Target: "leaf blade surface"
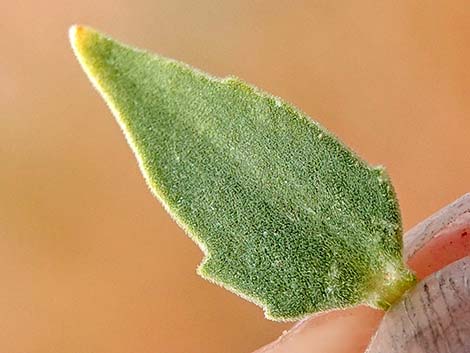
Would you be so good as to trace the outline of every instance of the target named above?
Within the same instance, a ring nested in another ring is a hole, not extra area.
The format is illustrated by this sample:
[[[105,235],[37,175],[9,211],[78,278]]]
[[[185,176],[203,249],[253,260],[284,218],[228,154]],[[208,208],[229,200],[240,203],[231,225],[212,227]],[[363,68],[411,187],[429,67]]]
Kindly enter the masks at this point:
[[[169,212],[204,252],[205,258],[197,271],[203,276],[262,306],[268,318],[279,320],[293,320],[314,312],[347,307],[362,303],[386,307],[394,295],[413,282],[413,277],[403,265],[401,252],[402,234],[400,214],[392,186],[383,168],[371,168],[330,133],[288,104],[234,78],[217,79],[178,62],[128,47],[86,27],[75,27],[71,32],[72,46],[82,66],[115,115],[136,155],[147,183]]]

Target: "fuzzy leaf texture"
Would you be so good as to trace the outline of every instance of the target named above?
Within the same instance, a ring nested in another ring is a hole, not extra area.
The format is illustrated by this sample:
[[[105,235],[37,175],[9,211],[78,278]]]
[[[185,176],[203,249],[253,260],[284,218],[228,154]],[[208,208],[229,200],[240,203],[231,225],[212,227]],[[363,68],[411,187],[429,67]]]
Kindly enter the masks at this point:
[[[402,232],[400,214],[393,188],[383,168],[370,167],[330,133],[292,106],[233,77],[217,79],[176,61],[125,46],[90,28],[75,25],[70,32],[73,49],[87,75],[112,110],[137,158],[148,185],[170,214],[206,254],[197,272],[202,276],[263,307],[268,318],[276,320],[294,320],[315,312],[364,304],[385,309],[414,283],[414,276],[402,262]]]

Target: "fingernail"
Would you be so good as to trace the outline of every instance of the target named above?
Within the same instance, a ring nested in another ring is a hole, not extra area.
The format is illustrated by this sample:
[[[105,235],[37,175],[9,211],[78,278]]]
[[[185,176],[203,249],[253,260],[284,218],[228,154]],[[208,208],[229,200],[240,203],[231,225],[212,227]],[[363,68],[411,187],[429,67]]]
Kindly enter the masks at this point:
[[[423,280],[386,314],[366,353],[368,353],[458,353],[470,352],[470,257],[467,256],[435,273]]]
[[[404,254],[405,260],[409,259],[425,246],[430,241],[445,234],[456,231],[458,229],[466,226],[470,226],[470,193],[467,193],[452,203],[443,208],[428,218],[411,229],[405,234],[404,241]]]

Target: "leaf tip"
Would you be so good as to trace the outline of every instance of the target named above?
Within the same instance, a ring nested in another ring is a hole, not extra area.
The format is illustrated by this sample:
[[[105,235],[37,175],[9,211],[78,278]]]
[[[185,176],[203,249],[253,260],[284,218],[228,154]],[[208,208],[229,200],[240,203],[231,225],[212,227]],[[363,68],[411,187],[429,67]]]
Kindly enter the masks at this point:
[[[88,36],[90,34],[94,32],[96,32],[95,31],[88,27],[83,25],[77,24],[73,24],[69,29],[69,39],[73,48],[76,49],[80,48],[84,41]]]
[[[75,52],[77,52],[77,48],[79,47],[79,43],[82,41],[86,27],[82,25],[75,24],[71,26],[70,27],[68,33],[69,34],[69,38],[71,45]]]
[[[74,24],[69,29],[69,38],[71,46],[76,57],[87,73],[87,67],[91,65],[92,50],[96,45],[102,35],[98,32],[92,28],[84,25]]]
[[[100,47],[100,39],[104,36],[92,28],[84,25],[74,24],[69,29],[69,39],[73,52],[82,68],[87,75],[93,85],[101,94],[105,95],[105,100],[109,105],[109,100],[106,96],[99,82],[99,74],[98,76],[100,65],[99,56],[97,56],[96,49]]]

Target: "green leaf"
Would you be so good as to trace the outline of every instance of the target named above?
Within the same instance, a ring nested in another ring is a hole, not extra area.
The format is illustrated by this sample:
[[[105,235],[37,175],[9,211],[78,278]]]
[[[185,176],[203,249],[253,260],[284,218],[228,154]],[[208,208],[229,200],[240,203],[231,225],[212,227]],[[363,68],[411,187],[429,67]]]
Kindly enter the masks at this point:
[[[150,188],[178,223],[206,254],[197,272],[204,277],[263,307],[268,318],[279,320],[297,319],[315,312],[348,307],[363,303],[376,307],[386,308],[414,283],[414,275],[403,265],[401,219],[393,188],[383,168],[369,166],[327,131],[290,105],[234,78],[217,79],[178,62],[125,46],[89,28],[76,26],[71,29],[71,41],[76,55],[91,80],[108,104],[122,128],[139,162],[140,167]]]

